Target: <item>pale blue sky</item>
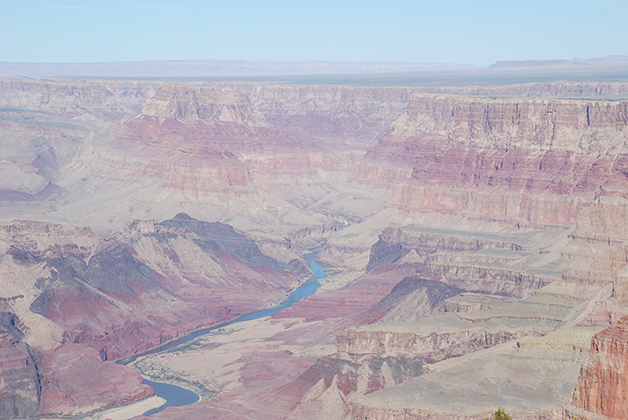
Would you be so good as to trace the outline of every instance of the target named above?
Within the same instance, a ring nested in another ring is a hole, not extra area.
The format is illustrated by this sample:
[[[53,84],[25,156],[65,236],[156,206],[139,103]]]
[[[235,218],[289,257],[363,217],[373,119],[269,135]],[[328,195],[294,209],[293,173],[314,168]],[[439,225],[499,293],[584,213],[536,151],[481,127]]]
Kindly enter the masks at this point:
[[[602,57],[608,55],[628,55],[628,0],[535,0],[467,1],[455,0],[421,1],[396,0],[378,1],[321,0],[263,1],[234,0],[212,1],[168,1],[68,0],[38,1],[0,0],[0,61],[19,62],[94,62],[202,59],[285,60],[324,60],[446,62],[486,66],[498,60]]]

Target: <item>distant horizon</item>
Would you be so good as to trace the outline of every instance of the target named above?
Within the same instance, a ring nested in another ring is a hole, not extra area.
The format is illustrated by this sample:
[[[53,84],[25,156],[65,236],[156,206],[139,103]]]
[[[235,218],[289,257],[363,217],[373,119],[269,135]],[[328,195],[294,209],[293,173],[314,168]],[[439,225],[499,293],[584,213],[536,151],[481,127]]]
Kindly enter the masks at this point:
[[[2,64],[65,65],[134,64],[141,63],[176,63],[209,62],[216,62],[271,63],[313,63],[364,64],[369,63],[396,64],[447,65],[477,69],[482,69],[487,68],[499,63],[544,63],[564,61],[571,62],[572,64],[593,63],[604,61],[612,62],[617,61],[628,63],[628,55],[618,54],[611,54],[605,56],[583,57],[576,57],[566,58],[562,57],[538,59],[511,59],[505,60],[499,59],[493,62],[483,66],[478,66],[470,63],[456,62],[451,61],[447,62],[394,60],[329,60],[307,59],[289,60],[291,59],[232,59],[210,58],[174,59],[152,60],[144,59],[113,61],[12,61],[0,60]]]
[[[594,3],[584,0],[532,0],[521,2],[444,0],[440,2],[392,0],[385,3],[374,0],[319,0],[315,2],[293,2],[282,0],[220,2],[191,0],[113,1],[104,3],[94,0],[0,0],[0,61],[16,63],[106,63],[160,61],[182,61],[204,59],[260,61],[315,61],[459,63],[481,68],[497,61],[567,59],[574,57],[603,57],[611,55],[628,55],[628,27],[623,20],[628,14],[628,2],[621,0],[599,0]]]
[[[186,60],[136,61],[101,63],[14,63],[0,62],[0,77],[53,77],[75,79],[133,80],[155,80],[175,82],[195,81],[202,82],[222,82],[229,81],[281,83],[391,86],[395,85],[456,86],[473,84],[478,86],[529,83],[551,83],[560,81],[581,82],[628,82],[628,56],[611,56],[606,58],[537,60],[500,60],[487,67],[479,68],[471,66],[446,63],[379,62],[298,60],[294,61],[266,60]]]

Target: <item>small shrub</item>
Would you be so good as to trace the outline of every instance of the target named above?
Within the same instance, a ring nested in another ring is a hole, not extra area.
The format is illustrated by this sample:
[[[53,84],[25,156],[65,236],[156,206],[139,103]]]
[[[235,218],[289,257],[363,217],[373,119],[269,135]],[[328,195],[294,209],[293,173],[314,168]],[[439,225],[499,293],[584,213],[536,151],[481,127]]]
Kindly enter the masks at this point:
[[[493,415],[492,420],[512,420],[510,416],[500,407],[499,407]]]

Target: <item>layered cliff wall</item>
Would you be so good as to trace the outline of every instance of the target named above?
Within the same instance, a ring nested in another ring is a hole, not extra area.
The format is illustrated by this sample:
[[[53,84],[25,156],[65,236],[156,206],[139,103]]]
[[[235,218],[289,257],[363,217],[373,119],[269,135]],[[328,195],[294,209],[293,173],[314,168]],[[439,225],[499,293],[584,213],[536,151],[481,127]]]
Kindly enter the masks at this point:
[[[623,419],[628,417],[628,401],[626,396],[628,389],[628,377],[626,373],[628,366],[628,318],[623,317],[619,322],[595,335],[592,339],[590,353],[588,358],[581,368],[579,381],[573,395],[572,404],[589,412],[597,413],[615,419]]]
[[[625,168],[628,163],[623,154],[626,150],[628,135],[628,102],[474,98],[446,95],[417,95],[409,102],[403,115],[391,125],[391,129],[367,155],[364,161],[355,168],[353,175],[357,181],[388,187],[392,201],[402,208],[409,210],[429,209],[439,212],[465,212],[490,219],[532,223],[574,225],[581,209],[599,194],[622,195],[626,188]]]
[[[0,103],[3,107],[10,108],[34,110],[76,116],[94,113],[98,116],[126,115],[139,112],[144,102],[155,93],[155,89],[161,82],[142,82],[126,80],[91,80],[69,79],[4,77],[0,79]]]

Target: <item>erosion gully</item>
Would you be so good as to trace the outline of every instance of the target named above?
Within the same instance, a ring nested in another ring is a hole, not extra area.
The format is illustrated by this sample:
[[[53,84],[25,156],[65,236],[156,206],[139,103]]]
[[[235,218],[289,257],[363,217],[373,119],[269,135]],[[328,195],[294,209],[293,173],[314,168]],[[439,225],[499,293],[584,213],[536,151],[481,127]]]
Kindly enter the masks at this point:
[[[119,364],[126,365],[141,357],[166,351],[191,341],[199,337],[221,328],[241,322],[271,316],[279,311],[290,307],[303,298],[314,294],[320,285],[318,280],[326,277],[322,266],[316,262],[316,253],[311,253],[304,256],[305,261],[310,265],[313,276],[291,293],[285,301],[275,307],[244,314],[233,320],[207,328],[194,331],[182,337],[143,353],[118,360]],[[156,395],[165,399],[167,401],[161,406],[143,413],[146,417],[159,412],[170,406],[185,406],[196,402],[200,399],[199,395],[188,389],[171,384],[151,381],[144,377],[143,382],[153,387]]]

